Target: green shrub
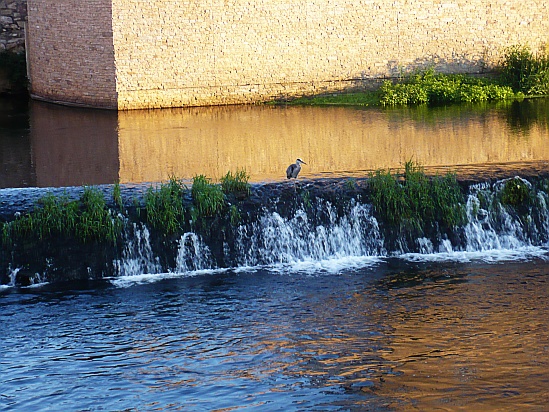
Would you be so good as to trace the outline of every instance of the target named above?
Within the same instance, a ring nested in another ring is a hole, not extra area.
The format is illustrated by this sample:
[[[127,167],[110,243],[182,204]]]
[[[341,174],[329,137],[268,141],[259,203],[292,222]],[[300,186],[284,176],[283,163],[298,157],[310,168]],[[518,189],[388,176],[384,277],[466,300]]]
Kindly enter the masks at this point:
[[[182,226],[184,219],[184,207],[182,202],[182,198],[185,187],[182,182],[173,176],[168,183],[162,184],[156,190],[151,187],[149,187],[145,195],[145,206],[147,218],[147,222],[154,228],[163,231],[168,234],[172,234],[178,231]]]
[[[194,177],[191,191],[193,199],[198,215],[204,217],[213,216],[221,212],[225,205],[225,198],[222,189],[217,185],[210,183],[210,180],[203,175],[199,175]]]
[[[243,193],[247,196],[249,196],[251,191],[251,187],[249,183],[248,183],[250,175],[244,170],[237,170],[234,175],[229,171],[225,176],[220,179],[221,183],[221,187],[224,193]]]
[[[432,104],[448,104],[468,102],[479,102],[512,98],[514,94],[511,87],[498,85],[492,80],[485,78],[476,78],[471,76],[436,74],[432,68],[423,72],[412,74],[401,83],[394,84],[386,80],[381,87],[380,103],[385,106]]]
[[[505,49],[500,67],[502,81],[511,86],[515,91],[530,95],[545,95],[549,94],[549,53],[547,49],[543,48],[535,55],[528,45],[515,45]]]

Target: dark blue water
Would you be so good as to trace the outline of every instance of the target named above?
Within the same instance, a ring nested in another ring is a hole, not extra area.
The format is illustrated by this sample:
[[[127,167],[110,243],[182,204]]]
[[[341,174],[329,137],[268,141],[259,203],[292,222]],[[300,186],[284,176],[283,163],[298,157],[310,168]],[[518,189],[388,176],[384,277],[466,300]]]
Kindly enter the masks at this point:
[[[549,266],[545,260],[534,258],[523,262],[414,263],[401,259],[387,259],[364,268],[323,275],[264,270],[214,272],[188,277],[176,277],[121,287],[106,283],[10,289],[0,291],[0,410],[62,410],[105,411],[184,410],[255,410],[259,411],[344,410],[545,410],[549,400]]]

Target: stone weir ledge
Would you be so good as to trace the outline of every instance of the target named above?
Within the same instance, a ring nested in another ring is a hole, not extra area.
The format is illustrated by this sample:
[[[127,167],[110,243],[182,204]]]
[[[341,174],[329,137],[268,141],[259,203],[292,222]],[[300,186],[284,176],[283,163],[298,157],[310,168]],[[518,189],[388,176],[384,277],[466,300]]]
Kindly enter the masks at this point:
[[[257,249],[254,232],[265,230],[261,226],[265,216],[276,214],[283,220],[304,219],[311,225],[302,229],[314,232],[321,226],[330,231],[334,222],[349,218],[357,204],[363,205],[368,212],[361,219],[367,220],[376,213],[372,206],[370,178],[340,178],[291,181],[251,185],[250,193],[231,193],[226,195],[223,209],[211,216],[198,216],[193,211],[194,205],[190,190],[184,190],[180,198],[183,209],[178,229],[168,233],[161,227],[154,227],[147,223],[146,196],[150,186],[120,186],[122,204],[113,201],[115,186],[100,186],[95,189],[103,194],[110,216],[123,222],[122,231],[112,240],[92,238],[85,241],[74,236],[54,235],[41,238],[23,235],[11,240],[2,238],[0,254],[0,285],[23,286],[41,282],[93,281],[124,274],[120,263],[133,252],[145,271],[152,266],[161,273],[175,270],[181,242],[191,239],[183,234],[192,234],[199,242],[190,248],[206,247],[210,256],[205,262],[202,256],[187,255],[189,269],[234,268],[241,263],[243,250]],[[510,206],[505,206],[505,211],[520,225],[527,221],[541,228],[525,227],[521,229],[533,244],[546,242],[549,234],[543,231],[543,218],[547,213],[535,199],[547,197],[549,174],[532,171],[519,177],[501,172],[488,177],[465,177],[457,181],[464,200],[474,187],[481,187],[484,201],[500,201],[506,182],[514,182],[513,190],[522,186],[527,188],[524,196]],[[419,251],[416,238],[428,238],[435,246],[445,238],[458,248],[464,241],[464,227],[446,227],[440,222],[426,222],[421,233],[401,226],[397,230],[378,216],[379,225],[367,223],[359,230],[368,232],[365,238],[374,237],[380,241],[379,249],[373,253],[388,254],[398,250]],[[75,187],[58,189],[0,189],[0,229],[6,229],[6,224],[21,218],[35,207],[36,202],[48,193],[76,200],[81,197],[84,189]],[[147,230],[146,240],[150,262],[143,262],[145,250],[143,244],[145,226]],[[502,218],[494,216],[494,226]],[[251,238],[242,240],[243,232]],[[499,208],[483,206],[494,211]],[[204,267],[197,267],[199,260]],[[297,236],[309,236],[306,232]]]

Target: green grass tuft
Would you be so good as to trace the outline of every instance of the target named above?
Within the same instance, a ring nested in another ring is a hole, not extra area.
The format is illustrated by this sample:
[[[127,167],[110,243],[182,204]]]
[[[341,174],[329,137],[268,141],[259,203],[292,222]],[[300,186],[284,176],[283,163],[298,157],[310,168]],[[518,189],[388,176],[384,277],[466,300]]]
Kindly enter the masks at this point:
[[[226,194],[233,193],[241,193],[245,195],[245,196],[249,196],[251,192],[251,187],[249,183],[249,175],[246,171],[242,169],[243,170],[237,170],[234,175],[229,171],[225,176],[220,179],[222,191]]]
[[[466,217],[464,203],[464,197],[457,182],[456,176],[450,173],[443,177],[439,176],[432,178],[426,176],[422,167],[411,161],[405,164],[403,180],[389,171],[379,170],[370,176],[370,184],[372,200],[375,212],[388,226],[424,232],[427,226],[437,222],[445,227],[450,228],[457,226],[465,222]]]
[[[33,239],[44,240],[58,236],[73,237],[84,242],[94,241],[114,243],[121,232],[123,227],[123,221],[118,217],[113,217],[110,211],[107,207],[102,193],[99,189],[86,186],[79,200],[70,200],[67,195],[55,196],[51,192],[39,200],[32,211],[24,215],[19,216],[13,221],[4,224],[2,231],[2,240],[4,244],[10,244],[20,239]]]
[[[225,198],[222,190],[220,186],[211,183],[210,180],[203,175],[193,177],[193,183],[191,192],[198,216],[205,217],[213,216],[221,212],[225,205]]]
[[[182,182],[174,177],[171,177],[168,183],[162,184],[156,190],[151,187],[149,187],[145,195],[145,206],[147,221],[153,228],[163,231],[168,234],[173,234],[180,230],[183,224],[184,218],[184,207],[182,202],[182,198],[185,188]]]
[[[291,100],[284,103],[289,105],[332,106],[356,106],[360,107],[379,106],[379,91],[365,91],[363,92],[345,92],[319,95],[315,96],[306,96]]]

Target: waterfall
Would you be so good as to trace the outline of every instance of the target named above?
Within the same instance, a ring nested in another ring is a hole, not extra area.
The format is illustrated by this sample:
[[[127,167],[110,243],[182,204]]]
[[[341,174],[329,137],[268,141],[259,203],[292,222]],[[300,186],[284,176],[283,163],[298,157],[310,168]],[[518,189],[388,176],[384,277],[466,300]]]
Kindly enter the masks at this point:
[[[238,261],[241,266],[273,265],[283,263],[295,263],[301,261],[317,261],[347,257],[378,256],[384,255],[383,242],[376,219],[371,214],[371,206],[353,202],[347,215],[338,216],[334,207],[330,202],[319,201],[315,206],[315,212],[325,214],[324,222],[315,222],[313,217],[309,215],[304,207],[297,210],[294,215],[284,218],[276,211],[264,211],[259,220],[248,225],[239,227],[237,239]]]
[[[194,271],[202,269],[210,269],[215,267],[209,248],[200,238],[197,234],[191,232],[183,234],[178,242],[179,246],[177,255],[175,272],[181,273],[182,272]]]
[[[125,235],[125,244],[121,259],[114,261],[115,274],[118,276],[134,276],[146,273],[160,273],[162,270],[159,260],[154,254],[150,242],[150,233],[146,226],[142,224],[133,223],[127,229]]]
[[[544,258],[549,244],[549,208],[548,183],[542,179],[532,182],[516,177],[491,183],[477,183],[469,186],[464,197],[465,222],[459,227],[442,226],[436,219],[423,228],[403,229],[408,226],[395,227],[378,220],[366,192],[355,191],[353,196],[329,193],[325,198],[321,189],[305,199],[300,193],[277,197],[270,194],[241,208],[237,221],[213,217],[199,224],[191,221],[182,223],[182,233],[167,235],[157,228],[152,232],[145,222],[126,220],[122,241],[109,251],[112,261],[87,267],[85,275],[79,275],[81,279],[94,279],[102,277],[128,278],[149,275],[177,276],[194,274],[198,271],[246,268],[266,268],[270,270],[309,271],[339,271],[354,267],[363,267],[390,257],[411,260],[492,260],[528,258],[532,256]],[[51,260],[47,256],[44,268],[37,270],[9,260],[9,270],[2,283],[11,285],[41,282],[55,271],[58,280],[65,270],[58,262],[73,262],[77,260]],[[516,199],[506,197],[510,183],[525,191],[527,197]],[[98,246],[94,256],[100,258],[108,254]],[[82,253],[88,252],[83,245]]]
[[[464,259],[463,254],[488,255],[506,251],[515,256],[519,251],[536,249],[535,255],[543,255],[549,236],[549,215],[547,193],[534,189],[530,182],[524,181],[530,190],[535,191],[533,206],[521,213],[503,204],[500,196],[505,180],[493,184],[483,183],[470,186],[465,207],[467,224],[454,230],[462,234],[451,241],[444,235],[438,234],[434,237],[424,236],[411,240],[401,237],[396,238],[393,245],[387,244],[380,224],[372,213],[372,205],[353,199],[344,206],[319,198],[288,213],[283,207],[266,206],[252,218],[236,227],[231,245],[225,241],[219,249],[223,255],[221,261],[232,262],[232,267],[300,267],[305,264],[310,264],[317,269],[327,262],[344,262],[349,266],[354,259],[380,259],[391,256],[419,259],[433,258],[450,259]],[[116,264],[119,276],[130,276],[145,273],[183,273],[217,268],[216,261],[209,246],[199,233],[191,232],[183,233],[177,243],[177,252],[172,267],[162,267],[150,244],[147,227],[134,225],[124,249],[124,257]]]

